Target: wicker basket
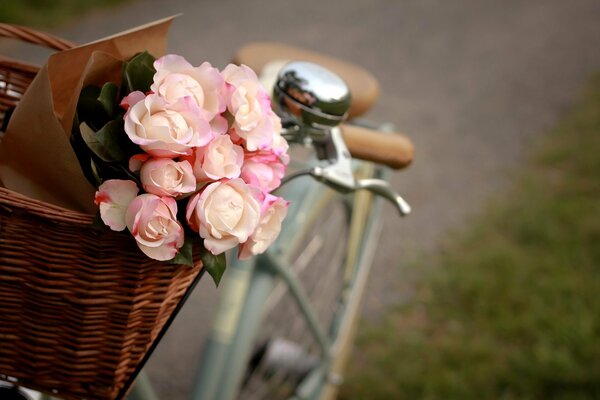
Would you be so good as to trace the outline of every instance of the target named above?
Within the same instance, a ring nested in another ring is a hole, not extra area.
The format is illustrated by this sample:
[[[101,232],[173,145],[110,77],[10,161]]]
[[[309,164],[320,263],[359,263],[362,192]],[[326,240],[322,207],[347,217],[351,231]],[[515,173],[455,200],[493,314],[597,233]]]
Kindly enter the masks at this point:
[[[200,263],[193,268],[162,263],[151,260],[141,253],[130,235],[92,228],[93,216],[72,211],[29,198],[4,188],[0,187],[0,378],[66,399],[113,399],[122,397],[139,367],[170,321],[171,317],[200,275]],[[5,116],[6,110],[15,105],[35,75],[37,68],[31,65],[0,57],[0,124]],[[61,50],[73,47],[69,42],[24,28],[0,24],[0,36],[11,37]]]

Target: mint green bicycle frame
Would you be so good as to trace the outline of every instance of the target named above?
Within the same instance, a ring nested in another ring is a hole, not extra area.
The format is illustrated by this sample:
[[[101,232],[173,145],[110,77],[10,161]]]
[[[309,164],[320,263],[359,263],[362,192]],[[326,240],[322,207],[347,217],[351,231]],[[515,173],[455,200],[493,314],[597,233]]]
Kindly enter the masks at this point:
[[[216,314],[198,369],[191,400],[227,400],[235,398],[246,369],[261,323],[262,310],[275,284],[280,280],[284,281],[300,309],[320,348],[321,354],[320,364],[301,383],[296,391],[296,399],[318,399],[323,389],[331,380],[330,369],[334,360],[340,332],[353,323],[356,316],[368,276],[379,227],[379,217],[382,200],[364,191],[346,196],[345,200],[355,209],[361,208],[367,211],[363,221],[353,223],[356,213],[352,213],[350,226],[355,232],[348,249],[347,260],[352,260],[346,267],[343,302],[334,319],[332,328],[319,325],[305,293],[296,276],[290,272],[290,258],[301,243],[313,220],[332,196],[340,196],[330,189],[307,178],[301,178],[286,187],[283,196],[300,207],[291,207],[280,237],[267,253],[246,261],[231,260],[220,288],[220,299]],[[156,400],[147,377],[142,372],[128,399],[134,400]],[[378,177],[385,178],[388,170],[377,168]],[[359,193],[364,197],[360,201]],[[358,198],[361,204],[355,204]]]

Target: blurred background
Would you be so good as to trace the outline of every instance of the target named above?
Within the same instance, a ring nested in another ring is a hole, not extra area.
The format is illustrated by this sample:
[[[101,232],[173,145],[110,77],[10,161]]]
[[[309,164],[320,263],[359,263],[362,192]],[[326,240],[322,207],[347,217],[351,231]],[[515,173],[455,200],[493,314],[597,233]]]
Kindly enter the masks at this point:
[[[440,398],[600,398],[600,303],[598,299],[600,259],[600,85],[594,76],[600,69],[600,3],[596,0],[534,0],[526,1],[460,0],[449,2],[438,0],[305,1],[262,0],[250,1],[122,0],[77,1],[3,0],[0,4],[0,21],[34,26],[82,44],[163,17],[182,12],[171,27],[169,51],[181,54],[195,64],[206,60],[222,69],[238,48],[252,41],[281,42],[314,50],[361,65],[379,79],[382,96],[367,118],[391,122],[414,141],[417,151],[413,166],[393,176],[393,186],[413,205],[414,213],[401,221],[390,206],[385,208],[386,221],[364,307],[361,333],[342,398]],[[188,392],[203,329],[208,324],[215,293],[212,283],[205,279],[148,366],[152,378],[158,382],[162,399],[181,399]],[[41,63],[48,54],[1,40],[0,54]]]

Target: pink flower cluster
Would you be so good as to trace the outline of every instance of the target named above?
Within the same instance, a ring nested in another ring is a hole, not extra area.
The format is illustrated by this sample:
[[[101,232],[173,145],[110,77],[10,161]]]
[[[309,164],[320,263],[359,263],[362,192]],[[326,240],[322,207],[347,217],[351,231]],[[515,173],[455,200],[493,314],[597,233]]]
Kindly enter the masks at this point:
[[[184,243],[184,223],[203,239],[205,248],[215,255],[238,246],[240,259],[264,252],[278,235],[289,204],[283,199],[269,194],[280,185],[288,160],[287,143],[280,133],[280,120],[271,109],[269,97],[251,68],[230,64],[222,72],[205,62],[196,68],[178,55],[166,55],[153,63],[156,70],[149,93],[131,92],[120,104],[127,109],[124,119],[124,129],[130,140],[145,151],[130,158],[129,170],[139,174],[142,189],[132,180],[107,180],[99,187],[95,198],[103,222],[115,231],[129,230],[144,253],[155,260],[169,260],[174,258]],[[185,217],[179,222],[177,204],[186,204]]]

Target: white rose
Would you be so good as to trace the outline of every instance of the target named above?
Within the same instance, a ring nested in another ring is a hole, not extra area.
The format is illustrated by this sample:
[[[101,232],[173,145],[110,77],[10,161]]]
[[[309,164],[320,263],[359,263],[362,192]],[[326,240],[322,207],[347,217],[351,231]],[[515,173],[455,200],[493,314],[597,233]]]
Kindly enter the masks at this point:
[[[176,218],[177,212],[177,205],[175,200],[170,197],[160,197],[153,194],[143,194],[132,200],[128,207],[125,215],[125,219],[127,227],[135,239],[138,246],[142,252],[152,259],[163,261],[173,259],[184,243],[184,235],[183,228]]]
[[[174,103],[167,103],[163,98],[156,94],[151,94],[136,103],[131,104],[124,117],[124,129],[131,141],[137,144],[146,152],[157,157],[173,157],[181,155],[190,155],[194,147],[207,145],[216,136],[208,122],[202,116],[199,108],[189,97],[183,98]]]
[[[240,245],[239,254],[239,259],[246,259],[252,256],[263,253],[276,239],[279,235],[282,223],[287,213],[289,203],[282,198],[269,195],[267,195],[263,204],[260,220],[257,229],[252,234],[246,242]]]
[[[194,173],[198,181],[215,180],[226,178],[231,179],[239,177],[241,172],[241,168],[244,161],[244,152],[242,147],[232,143],[230,135],[220,135],[209,143],[206,147],[196,149],[196,157],[194,163]]]
[[[246,154],[240,177],[247,183],[258,188],[263,192],[267,193],[272,191],[279,187],[282,179],[285,174],[286,167],[281,161],[279,157],[272,151],[252,152]]]
[[[209,121],[226,109],[225,99],[226,89],[225,82],[218,70],[206,61],[198,67],[194,67],[182,57],[177,55],[165,55],[155,61],[154,66],[156,70],[151,88],[152,91],[159,94],[169,102],[175,102],[181,98],[188,96],[193,98],[196,103],[203,111],[205,119]]]
[[[237,136],[245,140],[247,149],[252,151],[271,148],[277,125],[275,119],[278,119],[271,109],[269,96],[260,83],[254,72],[248,67],[244,65],[238,66],[230,63],[223,71],[223,77],[230,86],[227,108],[234,118],[233,127]]]
[[[136,197],[139,190],[137,185],[134,181],[128,180],[122,180],[112,179],[106,181],[100,185],[95,195],[95,202],[99,207],[100,214],[101,218],[105,224],[115,231],[121,231],[126,228],[125,217],[126,211],[132,200]]]
[[[219,181],[208,185],[200,192],[191,197],[187,205],[186,216],[188,223],[193,230],[197,231],[204,240],[204,246],[213,254],[219,254],[234,247],[240,243],[244,243],[256,229],[260,214],[260,204],[253,189],[245,184],[243,180],[238,178],[227,181]]]
[[[161,196],[170,196],[175,197],[182,194],[194,192],[196,189],[196,180],[193,172],[192,167],[188,161],[176,161],[164,158],[158,158],[156,159],[151,159],[143,164],[140,171],[140,176],[143,187],[147,192]]]

